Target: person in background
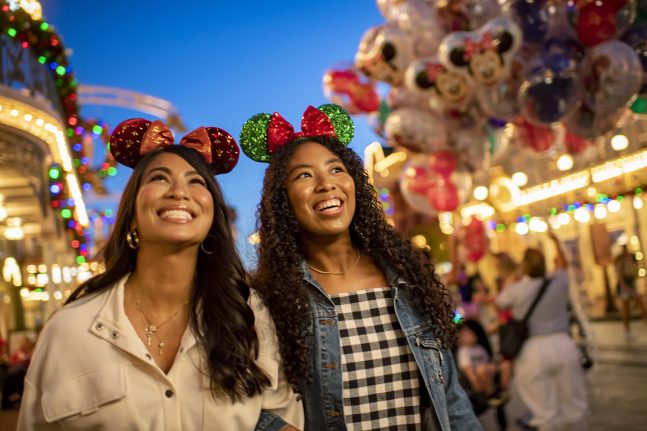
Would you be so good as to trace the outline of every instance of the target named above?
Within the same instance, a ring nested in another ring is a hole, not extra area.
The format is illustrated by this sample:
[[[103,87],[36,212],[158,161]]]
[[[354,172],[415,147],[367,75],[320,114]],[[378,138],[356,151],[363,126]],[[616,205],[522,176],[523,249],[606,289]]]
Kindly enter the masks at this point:
[[[580,362],[580,352],[569,334],[569,280],[566,268],[567,262],[562,249],[555,235],[551,232],[549,236],[557,249],[556,269],[551,276],[545,292],[528,321],[529,337],[524,344],[519,355],[515,360],[514,373],[519,393],[524,403],[532,413],[531,425],[536,427],[541,431],[560,429],[565,426],[574,429],[586,429],[585,418],[588,408],[588,403],[584,376]],[[537,295],[547,275],[545,257],[539,249],[529,248],[524,251],[521,267],[524,275],[522,279],[507,286],[499,293],[496,302],[500,308],[511,308],[514,319],[521,320]]]
[[[310,107],[304,113],[300,132],[295,133],[293,127],[277,113],[256,115],[246,123],[241,134],[241,144],[247,155],[258,161],[269,161],[259,211],[259,264],[252,286],[260,293],[276,322],[287,378],[302,393],[306,415],[306,430],[389,430],[393,429],[454,430],[482,430],[463,389],[458,385],[456,368],[451,351],[455,332],[451,299],[425,255],[405,240],[388,224],[359,156],[345,145],[352,139],[353,125],[347,113],[337,105],[324,105],[318,108]]]
[[[112,134],[109,147],[116,160],[134,170],[123,192],[115,225],[103,252],[105,271],[82,284],[44,326],[28,370],[17,430],[162,430],[262,430],[295,429],[285,426],[285,420],[300,428],[303,424],[302,407],[283,375],[274,326],[266,308],[245,282],[245,273],[234,246],[224,198],[213,175],[230,171],[238,159],[238,146],[232,137],[221,128],[198,128],[173,146],[173,135],[163,123],[134,118],[120,124]],[[278,419],[271,421],[260,418],[263,410],[271,411]]]
[[[634,302],[640,309],[643,317],[647,324],[647,309],[636,287],[636,282],[638,275],[638,265],[634,254],[630,253],[627,244],[623,244],[621,251],[614,260],[614,267],[616,272],[617,284],[617,296],[622,300],[622,314],[625,331],[625,338],[628,343],[636,340],[636,335],[631,332],[630,324],[631,316],[631,303]]]

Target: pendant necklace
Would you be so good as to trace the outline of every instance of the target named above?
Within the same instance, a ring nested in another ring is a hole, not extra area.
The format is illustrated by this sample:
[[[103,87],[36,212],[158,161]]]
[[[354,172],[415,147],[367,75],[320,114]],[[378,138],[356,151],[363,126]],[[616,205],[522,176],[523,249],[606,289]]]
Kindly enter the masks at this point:
[[[144,331],[147,339],[147,345],[151,347],[151,339],[155,336],[158,340],[157,346],[159,350],[159,355],[163,357],[163,349],[166,344],[159,335],[158,331],[164,326],[170,322],[174,321],[182,310],[181,308],[168,318],[158,325],[152,324],[150,320],[144,311],[140,301],[134,288],[133,289],[133,294],[137,311],[141,314],[145,323]],[[189,302],[188,300],[184,302],[186,306]]]

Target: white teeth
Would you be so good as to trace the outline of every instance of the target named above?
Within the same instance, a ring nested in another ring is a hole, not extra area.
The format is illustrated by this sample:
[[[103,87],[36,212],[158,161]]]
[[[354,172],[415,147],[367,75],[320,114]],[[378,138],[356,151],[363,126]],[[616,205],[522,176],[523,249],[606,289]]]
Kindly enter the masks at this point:
[[[317,211],[333,211],[340,207],[341,205],[341,200],[339,199],[328,199],[330,200],[323,201],[317,204],[314,209]]]
[[[188,220],[192,220],[193,218],[191,214],[187,211],[183,210],[166,210],[161,213],[160,216],[163,219],[171,219]]]

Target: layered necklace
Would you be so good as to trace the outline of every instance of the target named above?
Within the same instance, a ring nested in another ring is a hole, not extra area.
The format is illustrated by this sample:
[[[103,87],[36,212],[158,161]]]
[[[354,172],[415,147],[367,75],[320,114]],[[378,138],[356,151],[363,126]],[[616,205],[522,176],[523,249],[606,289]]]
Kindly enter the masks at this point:
[[[170,322],[173,322],[184,308],[182,307],[161,323],[158,326],[152,323],[144,311],[141,303],[135,289],[132,289],[134,297],[136,309],[141,315],[144,321],[145,325],[144,331],[147,339],[147,344],[150,348],[152,339],[155,335],[158,341],[157,346],[158,348],[159,356],[163,356],[163,349],[166,344],[159,334],[159,330]],[[184,303],[185,307],[189,302],[187,299]]]
[[[314,267],[308,263],[307,264],[308,267],[314,271],[321,274],[330,275],[341,275],[355,268],[358,264],[361,256],[359,250],[356,250],[357,254],[357,258],[353,265],[345,270],[341,272],[334,272],[324,271]]]

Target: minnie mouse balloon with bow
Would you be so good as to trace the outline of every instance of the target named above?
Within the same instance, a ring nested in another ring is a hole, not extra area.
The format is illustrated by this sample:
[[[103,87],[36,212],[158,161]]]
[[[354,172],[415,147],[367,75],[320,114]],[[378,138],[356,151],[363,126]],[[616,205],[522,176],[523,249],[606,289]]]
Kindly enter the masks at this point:
[[[467,76],[477,85],[489,87],[493,85],[507,77],[511,57],[521,46],[522,39],[521,30],[509,18],[495,18],[474,32],[454,32],[447,35],[443,40],[439,48],[439,57],[446,66]]]
[[[355,66],[371,79],[383,81],[396,87],[402,83],[406,68],[413,58],[412,46],[405,33],[396,26],[391,24],[387,24],[374,27],[368,30],[362,38],[355,59]]]

